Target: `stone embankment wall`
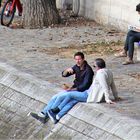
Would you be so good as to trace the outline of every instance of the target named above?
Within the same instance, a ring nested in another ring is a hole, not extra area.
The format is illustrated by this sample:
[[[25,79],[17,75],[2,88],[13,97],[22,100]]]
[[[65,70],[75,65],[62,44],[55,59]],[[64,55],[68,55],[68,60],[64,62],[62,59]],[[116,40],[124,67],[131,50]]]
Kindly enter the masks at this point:
[[[40,80],[35,78],[30,75],[24,73],[24,74],[20,72],[13,68],[1,63],[0,66],[0,140],[9,139],[37,139],[39,140],[44,138],[50,131],[50,129],[54,126],[48,122],[48,125],[44,125],[37,121],[32,118],[29,114],[32,111],[39,112],[43,107],[49,100],[52,95],[59,91],[58,88],[54,87],[54,86],[47,82],[41,81]]]
[[[26,73],[22,73],[11,67],[1,63],[0,66],[0,127],[0,139],[22,139],[55,140],[78,140],[76,139],[85,140],[106,140],[104,139],[111,140],[139,140],[140,134],[140,125],[139,121],[124,116],[118,113],[114,110],[110,108],[105,107],[100,104],[90,104],[80,103],[75,106],[69,113],[62,118],[58,124],[54,125],[49,121],[44,125],[39,122],[35,120],[28,114],[32,111],[39,112],[43,107],[55,93],[61,90],[54,85],[49,83],[38,79]]]
[[[133,1],[127,0],[124,1],[120,0],[79,0],[80,2],[80,8],[79,15],[86,17],[86,18],[94,20],[99,23],[105,25],[113,26],[121,30],[126,31],[129,24],[134,25],[140,26],[139,18],[140,20],[140,18],[137,12],[136,11],[136,5],[140,3],[140,1],[138,0],[131,0]],[[76,5],[78,0],[74,0],[74,4]],[[78,4],[77,6],[74,7],[78,7]]]

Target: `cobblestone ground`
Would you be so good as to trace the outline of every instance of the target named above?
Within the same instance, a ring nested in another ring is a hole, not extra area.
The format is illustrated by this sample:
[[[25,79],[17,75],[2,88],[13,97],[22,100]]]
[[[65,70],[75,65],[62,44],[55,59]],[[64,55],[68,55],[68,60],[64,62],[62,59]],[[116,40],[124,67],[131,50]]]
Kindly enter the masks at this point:
[[[74,64],[73,58],[73,54],[77,51],[81,50],[86,53],[86,58],[90,64],[97,57],[103,57],[107,61],[107,65],[113,70],[116,82],[120,96],[124,99],[116,105],[112,105],[109,107],[116,109],[116,111],[128,116],[132,117],[136,119],[140,119],[140,111],[139,107],[140,103],[140,90],[139,83],[140,63],[136,62],[134,65],[124,66],[121,64],[124,58],[114,58],[113,54],[107,55],[101,52],[105,49],[108,49],[106,42],[116,42],[124,40],[124,33],[121,33],[113,29],[109,29],[101,26],[93,22],[88,22],[90,23],[84,25],[78,26],[79,25],[68,27],[41,29],[32,30],[22,29],[12,29],[0,26],[0,61],[8,64],[16,68],[21,71],[31,74],[41,79],[49,81],[56,85],[60,86],[64,83],[71,83],[73,77],[69,78],[62,78],[61,75],[62,70]],[[88,47],[91,46],[86,44],[96,43],[102,45],[104,48],[99,52],[94,51],[94,48]],[[120,45],[111,46],[117,50],[119,50],[124,46]],[[86,48],[81,46],[86,45]],[[103,44],[100,42],[104,42]]]

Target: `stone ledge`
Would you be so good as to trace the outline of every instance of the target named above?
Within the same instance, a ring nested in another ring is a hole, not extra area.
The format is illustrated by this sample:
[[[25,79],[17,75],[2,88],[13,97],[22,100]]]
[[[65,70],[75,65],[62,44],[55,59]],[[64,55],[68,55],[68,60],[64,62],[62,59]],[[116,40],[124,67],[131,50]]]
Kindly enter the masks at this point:
[[[50,83],[34,77],[31,75],[24,73],[20,72],[12,67],[9,66],[3,63],[0,63],[0,84],[6,86],[6,87],[14,90],[31,97],[32,98],[36,100],[38,100],[46,104],[52,95],[53,95],[59,92],[61,89]]]
[[[78,103],[68,114],[61,119],[59,124],[53,129],[51,134],[48,135],[45,139],[45,140],[58,139],[56,138],[63,139],[63,137],[67,137],[67,139],[72,139],[76,140],[77,136],[81,135],[81,138],[87,139],[100,140],[106,140],[104,139],[111,140],[139,140],[140,132],[140,122],[131,118],[123,116],[115,111],[116,110],[106,108],[101,104],[94,104]]]
[[[55,86],[49,83],[36,78],[30,75],[22,73],[8,66],[3,64],[2,67],[0,64],[0,86],[1,96],[0,111],[1,109],[0,118],[1,123],[5,128],[1,130],[3,130],[2,137],[7,131],[8,126],[16,128],[15,131],[22,131],[20,135],[16,135],[20,138],[32,138],[39,134],[43,135],[44,140],[66,139],[70,139],[97,140],[106,140],[104,139],[113,140],[139,140],[140,134],[140,122],[131,118],[124,116],[120,113],[116,112],[113,108],[109,108],[103,104],[96,104],[78,103],[68,114],[63,117],[57,125],[48,125],[49,130],[38,122],[26,115],[32,110],[36,111],[48,102],[51,96],[61,90]],[[5,112],[7,112],[8,116],[5,116]],[[24,131],[23,130],[26,126],[27,130]],[[28,126],[30,129],[28,131]],[[30,128],[28,125],[31,125]],[[13,133],[13,131],[9,133]]]

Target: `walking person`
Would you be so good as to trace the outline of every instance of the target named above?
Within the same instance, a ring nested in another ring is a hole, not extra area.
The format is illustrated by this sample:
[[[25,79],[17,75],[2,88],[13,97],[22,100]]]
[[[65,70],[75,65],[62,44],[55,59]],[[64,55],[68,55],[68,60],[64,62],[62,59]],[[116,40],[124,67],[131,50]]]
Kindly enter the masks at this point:
[[[2,0],[0,0],[0,8],[1,6]]]

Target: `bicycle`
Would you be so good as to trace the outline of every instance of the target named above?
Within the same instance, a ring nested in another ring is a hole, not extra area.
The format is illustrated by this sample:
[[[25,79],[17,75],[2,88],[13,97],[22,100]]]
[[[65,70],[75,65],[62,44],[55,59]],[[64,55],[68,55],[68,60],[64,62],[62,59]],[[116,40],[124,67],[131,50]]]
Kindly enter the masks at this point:
[[[0,8],[1,6],[2,0],[0,0]]]
[[[18,11],[18,15],[21,16],[22,16],[22,14],[23,10],[22,5],[20,1],[21,0],[7,0],[4,5],[2,9],[1,16],[1,25],[8,26],[12,23],[16,10],[16,7]]]

